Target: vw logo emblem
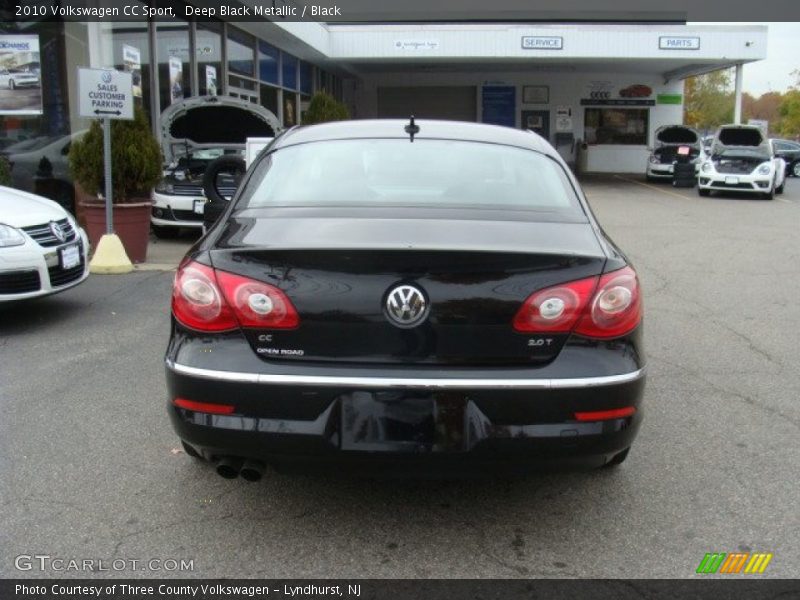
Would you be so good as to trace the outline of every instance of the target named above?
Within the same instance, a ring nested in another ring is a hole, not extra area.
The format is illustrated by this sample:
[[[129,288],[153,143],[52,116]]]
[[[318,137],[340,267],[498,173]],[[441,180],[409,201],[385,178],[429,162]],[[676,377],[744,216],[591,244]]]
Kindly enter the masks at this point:
[[[50,230],[57,240],[61,242],[65,241],[67,236],[58,223],[54,221],[52,221],[49,226]]]
[[[410,285],[400,285],[391,290],[387,297],[385,306],[387,315],[392,322],[399,327],[408,328],[413,327],[422,322],[427,315],[428,305],[424,295],[420,289]]]
[[[107,84],[111,83],[112,79],[113,79],[113,75],[111,71],[104,71],[101,76],[102,81]]]

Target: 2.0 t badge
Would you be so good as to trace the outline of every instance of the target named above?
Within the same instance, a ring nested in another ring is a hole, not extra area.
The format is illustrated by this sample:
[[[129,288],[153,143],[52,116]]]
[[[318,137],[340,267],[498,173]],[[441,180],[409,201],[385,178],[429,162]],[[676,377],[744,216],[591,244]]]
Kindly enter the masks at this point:
[[[387,315],[392,322],[399,327],[408,328],[416,326],[424,320],[427,315],[428,309],[428,304],[422,291],[414,286],[408,285],[401,285],[394,288],[388,293],[385,306]]]

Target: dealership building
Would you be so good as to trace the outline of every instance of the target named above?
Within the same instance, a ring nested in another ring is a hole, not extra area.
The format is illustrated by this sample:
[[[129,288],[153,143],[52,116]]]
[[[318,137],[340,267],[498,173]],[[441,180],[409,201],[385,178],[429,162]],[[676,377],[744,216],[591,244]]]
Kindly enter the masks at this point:
[[[176,19],[172,21],[80,22],[12,22],[0,36],[0,68],[13,68],[24,59],[27,69],[39,68],[41,80],[38,105],[14,104],[13,95],[24,91],[0,89],[1,152],[32,139],[65,140],[89,127],[89,120],[78,116],[77,69],[82,66],[107,67],[134,71],[134,83],[155,132],[159,131],[160,113],[178,98],[222,94],[259,104],[273,112],[285,128],[297,124],[314,91],[325,90],[344,102],[354,118],[409,117],[465,120],[532,129],[549,139],[567,161],[588,172],[643,172],[656,128],[682,122],[685,77],[736,66],[736,119],[740,118],[742,65],[767,57],[767,28],[762,26],[692,26],[683,24],[531,23],[342,24],[310,21],[257,20],[238,22]],[[38,67],[32,47],[25,50],[12,43],[23,36],[36,41]]]

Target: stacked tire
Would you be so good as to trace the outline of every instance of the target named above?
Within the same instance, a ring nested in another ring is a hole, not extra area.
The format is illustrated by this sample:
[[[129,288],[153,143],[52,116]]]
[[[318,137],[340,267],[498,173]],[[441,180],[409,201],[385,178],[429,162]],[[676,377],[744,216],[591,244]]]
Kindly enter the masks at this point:
[[[695,164],[688,162],[677,162],[674,164],[673,179],[673,186],[683,188],[694,188],[696,181]]]

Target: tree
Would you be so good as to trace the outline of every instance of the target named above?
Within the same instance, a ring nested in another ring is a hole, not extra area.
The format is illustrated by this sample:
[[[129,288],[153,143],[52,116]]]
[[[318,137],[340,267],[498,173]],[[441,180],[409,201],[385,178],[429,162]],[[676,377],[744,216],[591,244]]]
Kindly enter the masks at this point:
[[[743,93],[743,105],[742,109],[743,121],[746,122],[750,119],[754,119],[765,120],[769,122],[770,131],[780,131],[780,106],[784,96],[779,92],[768,92],[756,98],[747,93]]]
[[[720,70],[689,78],[685,81],[684,123],[704,131],[714,130],[719,126],[733,121],[734,105],[734,96],[731,84],[731,71],[727,70]]]
[[[346,107],[326,92],[316,92],[312,98],[302,120],[303,125],[334,121],[348,120],[350,117]]]
[[[783,137],[795,137],[800,135],[800,70],[796,70],[791,73],[796,79],[795,85],[790,88],[783,96],[779,109],[781,117],[781,123],[780,132]]]

